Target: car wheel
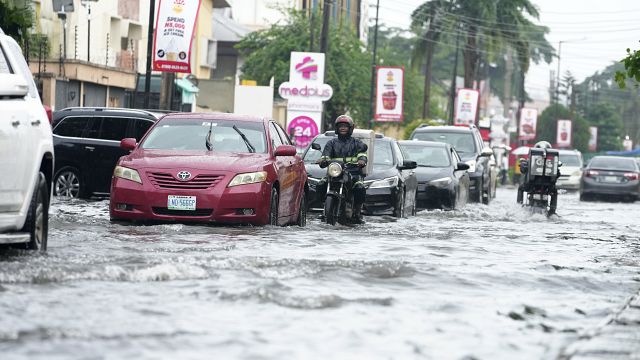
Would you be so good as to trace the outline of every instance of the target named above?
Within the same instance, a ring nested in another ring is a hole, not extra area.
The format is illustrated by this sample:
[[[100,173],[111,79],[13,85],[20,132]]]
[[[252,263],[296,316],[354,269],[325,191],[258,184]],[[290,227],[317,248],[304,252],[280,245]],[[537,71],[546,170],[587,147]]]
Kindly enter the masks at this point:
[[[395,207],[394,206],[393,216],[397,218],[403,218],[405,214],[405,208],[404,210],[405,204],[405,200],[406,190],[403,189],[399,198],[397,199]]]
[[[477,190],[475,194],[475,202],[482,203],[483,199],[483,180],[481,176],[478,180],[477,186]]]
[[[580,192],[579,199],[581,201],[589,201],[589,198],[587,194],[581,193]]]
[[[269,215],[269,224],[277,226],[278,224],[278,219],[279,195],[277,189],[273,188],[271,192],[270,210]]]
[[[81,179],[80,173],[77,168],[69,166],[65,166],[56,173],[54,177],[53,194],[56,196],[61,196],[73,198],[81,198],[85,197],[85,186]]]
[[[26,245],[27,250],[37,250],[42,252],[46,251],[48,234],[48,199],[49,193],[46,184],[46,179],[43,173],[40,171],[35,189],[33,193],[26,220],[23,229],[24,232],[28,232],[30,236],[30,241]]]
[[[490,204],[492,198],[492,194],[491,183],[489,183],[488,186],[486,193],[485,194],[483,189],[482,202],[483,204],[488,205]]]
[[[307,206],[306,195],[303,191],[301,198],[299,206],[298,218],[296,224],[301,227],[305,227],[306,226],[307,218]]]

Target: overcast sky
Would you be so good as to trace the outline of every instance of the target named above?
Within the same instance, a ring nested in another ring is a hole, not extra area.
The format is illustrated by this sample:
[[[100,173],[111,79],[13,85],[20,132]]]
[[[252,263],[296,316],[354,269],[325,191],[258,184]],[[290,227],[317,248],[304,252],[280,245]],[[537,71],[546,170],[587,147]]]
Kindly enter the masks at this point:
[[[551,30],[546,39],[558,50],[559,41],[562,41],[560,66],[561,77],[568,69],[580,81],[625,56],[626,48],[640,49],[640,2],[632,0],[531,0],[539,9],[540,15],[539,24],[548,26]],[[380,0],[380,21],[388,26],[408,28],[410,21],[410,13],[425,0]],[[549,84],[550,70],[557,71],[557,59],[551,64],[533,66],[527,76],[527,90],[533,98],[546,98]],[[375,8],[371,8],[370,17],[375,17]],[[376,0],[369,0],[370,4],[375,5]]]

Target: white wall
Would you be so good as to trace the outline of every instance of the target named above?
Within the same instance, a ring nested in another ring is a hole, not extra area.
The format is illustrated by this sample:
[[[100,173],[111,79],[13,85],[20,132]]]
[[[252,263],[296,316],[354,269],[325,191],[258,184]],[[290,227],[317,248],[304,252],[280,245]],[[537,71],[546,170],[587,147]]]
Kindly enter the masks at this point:
[[[261,29],[280,21],[283,21],[287,18],[283,12],[277,8],[293,8],[298,6],[296,0],[226,0],[232,6],[232,18],[240,24],[256,29]]]

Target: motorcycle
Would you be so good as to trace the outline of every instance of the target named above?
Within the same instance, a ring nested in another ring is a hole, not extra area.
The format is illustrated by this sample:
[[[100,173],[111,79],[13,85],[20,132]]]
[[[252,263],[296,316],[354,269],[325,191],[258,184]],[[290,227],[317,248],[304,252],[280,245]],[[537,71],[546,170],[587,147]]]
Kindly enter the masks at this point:
[[[351,223],[354,209],[354,197],[352,191],[352,176],[350,172],[347,168],[348,164],[346,162],[333,160],[327,167],[327,190],[324,205],[324,209],[323,214],[325,222],[331,225],[338,223],[345,225]]]
[[[529,153],[529,160],[521,159],[520,164],[521,168],[521,172],[524,176],[524,182],[518,187],[517,202],[534,210],[540,211],[550,216],[556,213],[557,205],[557,197],[558,193],[555,184],[559,174],[559,168],[562,164],[559,160],[559,154],[557,150],[532,148]],[[523,204],[525,191],[527,194],[527,201]]]

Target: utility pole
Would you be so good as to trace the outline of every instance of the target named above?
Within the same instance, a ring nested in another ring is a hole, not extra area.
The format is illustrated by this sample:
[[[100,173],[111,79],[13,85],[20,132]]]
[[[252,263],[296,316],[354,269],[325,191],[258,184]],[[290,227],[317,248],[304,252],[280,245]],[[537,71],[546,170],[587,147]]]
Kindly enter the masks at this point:
[[[376,57],[377,53],[377,39],[378,31],[379,9],[379,0],[377,0],[376,6],[376,10],[375,25],[373,46],[372,63],[371,78],[370,101],[370,129],[373,129],[375,120],[374,118],[375,104],[376,74],[376,69],[377,61]]]
[[[454,60],[454,65],[451,84],[450,90],[449,109],[449,124],[453,126],[454,120],[454,111],[455,105],[456,87],[457,67],[458,61],[459,43],[460,33],[460,29],[456,29],[458,30],[456,37],[456,50]]]
[[[309,50],[310,52],[314,52],[314,37],[315,33],[314,29],[315,21],[315,10],[314,5],[310,3],[309,7],[310,17],[310,35]]]
[[[320,46],[320,52],[325,54],[325,70],[329,63],[328,51],[329,41],[329,31],[331,11],[333,0],[323,0],[323,20],[321,33]],[[325,123],[324,130],[328,130],[331,126],[330,122],[326,121],[327,117],[327,113],[323,112],[323,116],[322,123]],[[323,107],[325,106],[323,102]]]
[[[149,17],[148,29],[147,50],[147,57],[146,68],[145,81],[144,108],[147,109],[149,108],[150,94],[150,86],[151,68],[153,45],[154,22],[155,8],[155,0],[150,0]]]

